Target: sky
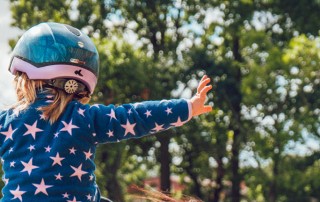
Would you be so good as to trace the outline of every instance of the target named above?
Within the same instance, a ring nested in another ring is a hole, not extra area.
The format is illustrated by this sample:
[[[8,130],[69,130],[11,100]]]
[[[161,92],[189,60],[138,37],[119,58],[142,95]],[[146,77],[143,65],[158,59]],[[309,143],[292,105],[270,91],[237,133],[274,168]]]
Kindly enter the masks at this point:
[[[10,55],[11,49],[8,44],[8,40],[17,37],[21,32],[19,29],[10,27],[10,23],[12,22],[9,4],[9,0],[1,0],[0,13],[0,25],[1,29],[0,38],[0,90],[1,88],[0,95],[0,107],[6,106],[14,103],[16,99],[12,81],[13,81],[13,77],[8,70],[8,68],[10,61]]]

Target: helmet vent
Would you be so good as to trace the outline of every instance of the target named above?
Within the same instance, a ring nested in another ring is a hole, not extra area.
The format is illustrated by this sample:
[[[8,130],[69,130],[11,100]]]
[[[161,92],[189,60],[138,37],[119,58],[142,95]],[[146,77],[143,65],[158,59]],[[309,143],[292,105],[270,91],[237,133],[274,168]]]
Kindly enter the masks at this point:
[[[67,25],[65,25],[68,30],[74,34],[74,35],[79,36],[81,35],[81,32],[77,29],[71,26]]]

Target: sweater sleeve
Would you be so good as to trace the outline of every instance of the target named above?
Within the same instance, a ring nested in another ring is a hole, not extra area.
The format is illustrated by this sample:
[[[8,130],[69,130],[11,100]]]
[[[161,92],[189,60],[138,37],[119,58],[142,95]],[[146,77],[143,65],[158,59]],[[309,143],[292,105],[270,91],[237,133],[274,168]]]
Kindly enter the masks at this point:
[[[90,107],[89,111],[91,119],[91,125],[93,126],[95,137],[94,135],[96,143],[113,142],[119,141],[124,139],[137,138],[150,134],[155,133],[174,127],[181,126],[192,118],[192,111],[191,103],[184,99],[171,99],[173,100],[152,101],[148,101],[132,104],[125,104],[120,106],[108,105],[109,106],[101,105],[94,105]]]

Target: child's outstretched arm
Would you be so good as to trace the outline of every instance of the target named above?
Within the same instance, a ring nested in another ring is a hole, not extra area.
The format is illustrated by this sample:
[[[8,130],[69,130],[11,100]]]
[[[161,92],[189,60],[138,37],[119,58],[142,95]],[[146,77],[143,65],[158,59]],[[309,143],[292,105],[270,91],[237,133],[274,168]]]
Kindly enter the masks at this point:
[[[196,95],[193,96],[190,101],[192,105],[192,116],[196,116],[200,115],[204,113],[210,112],[212,110],[212,106],[208,105],[205,105],[206,100],[207,96],[207,93],[212,89],[212,85],[208,85],[210,82],[210,77],[209,79],[207,75],[204,75],[201,80],[197,88],[197,92]]]
[[[183,99],[176,99],[156,101],[145,101],[140,103],[130,104],[124,104],[119,106],[109,105],[108,106],[102,105],[87,106],[86,109],[79,109],[82,111],[86,110],[87,114],[83,112],[83,117],[91,117],[91,121],[89,120],[91,130],[95,130],[93,132],[95,141],[99,143],[119,141],[120,140],[141,137],[151,133],[159,132],[168,129],[168,128],[181,126],[191,119],[192,117],[211,111],[212,107],[205,104],[207,92],[213,87],[209,84],[210,80],[206,75],[201,80],[197,89],[197,94],[189,100]]]

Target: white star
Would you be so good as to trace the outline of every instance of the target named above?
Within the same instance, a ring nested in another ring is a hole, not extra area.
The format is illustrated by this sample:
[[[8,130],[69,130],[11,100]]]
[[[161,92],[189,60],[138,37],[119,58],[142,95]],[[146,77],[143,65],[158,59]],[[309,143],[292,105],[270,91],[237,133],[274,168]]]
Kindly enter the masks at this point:
[[[159,125],[156,123],[155,124],[155,128],[152,129],[153,131],[158,132],[164,129],[163,127],[164,125],[165,124]]]
[[[107,134],[109,138],[114,136],[113,131],[109,130],[109,132]]]
[[[60,156],[58,152],[57,153],[55,157],[50,157],[53,161],[52,167],[53,166],[56,164],[60,165],[61,166],[62,166],[61,161],[66,158],[60,157]]]
[[[71,200],[67,200],[67,202],[78,202],[80,201],[76,201],[76,198],[75,195],[72,201]]]
[[[78,113],[84,117],[85,117],[84,112],[86,111],[80,108],[78,110]]]
[[[13,152],[13,148],[12,147],[9,149],[9,153]]]
[[[63,195],[63,198],[69,198],[69,194],[67,192],[61,195]]]
[[[75,154],[76,150],[77,151],[73,146],[70,150],[69,148],[70,154]]]
[[[72,137],[72,129],[76,128],[80,128],[78,126],[74,125],[72,125],[72,120],[67,124],[66,122],[62,121],[63,125],[64,123],[64,128],[61,129],[61,131],[67,131]]]
[[[45,147],[45,152],[50,152],[51,151],[51,147],[50,146],[46,146],[48,147]]]
[[[59,134],[58,132],[53,135],[55,136],[53,137],[58,138]]]
[[[109,114],[106,115],[110,117],[110,120],[114,119],[117,120],[115,113],[115,112],[112,108],[111,111]]]
[[[22,161],[20,162],[23,164],[24,168],[21,172],[28,172],[29,175],[29,177],[33,169],[40,168],[37,166],[35,166],[32,164],[33,158],[31,158],[28,163],[26,163]]]
[[[36,188],[35,195],[41,192],[48,196],[48,194],[46,190],[46,189],[54,186],[50,185],[46,185],[44,180],[43,177],[40,184],[33,184],[37,189]]]
[[[89,179],[91,182],[94,178],[94,175],[91,174],[89,177]]]
[[[136,124],[137,123],[131,124],[130,123],[128,119],[127,120],[127,121],[125,125],[123,125],[121,124],[122,127],[125,128],[125,135],[123,136],[125,136],[129,133],[133,134],[134,135],[135,135],[134,128]]]
[[[19,184],[16,189],[17,190],[10,190],[10,193],[13,194],[14,198],[12,198],[12,200],[18,198],[21,202],[22,200],[22,195],[27,191],[20,191],[20,189]]]
[[[63,177],[59,172],[58,175],[55,175],[57,181],[58,180],[62,180],[62,176]]]
[[[84,152],[85,156],[86,156],[86,160],[90,159],[90,157],[91,157],[93,153],[91,153],[91,149],[90,148],[88,152]]]
[[[87,199],[87,200],[91,201],[92,199],[92,197],[90,194],[86,195]]]
[[[31,151],[30,152],[33,150],[35,150],[35,145],[31,145],[27,148]]]
[[[164,111],[168,113],[167,114],[168,116],[171,112],[172,114],[172,108],[166,107],[168,108]]]
[[[15,129],[16,130],[12,130],[12,126],[10,123],[8,131],[4,132],[2,132],[0,133],[6,136],[6,137],[4,141],[7,141],[5,140],[9,139],[13,140],[12,135],[13,137],[13,133],[17,130]]]
[[[182,122],[179,116],[177,122],[171,124],[171,126],[173,126],[177,127],[181,126],[186,122]]]
[[[17,162],[13,161],[11,162],[10,163],[10,167],[15,167],[15,163]]]
[[[27,128],[28,129],[26,133],[23,134],[23,136],[30,135],[28,134],[32,135],[33,139],[35,139],[36,133],[39,132],[44,131],[41,129],[37,128],[37,122],[36,120],[33,124],[33,125],[24,124]]]
[[[147,119],[149,116],[152,116],[151,111],[152,110],[148,111],[150,110],[147,110],[146,113],[143,114],[146,114]]]
[[[130,108],[127,113],[130,115],[132,112],[132,108]]]
[[[75,172],[69,177],[77,176],[80,181],[81,181],[82,174],[83,175],[89,173],[87,172],[82,170],[82,164],[79,164],[81,165],[77,168],[76,168],[72,166],[71,167]]]

